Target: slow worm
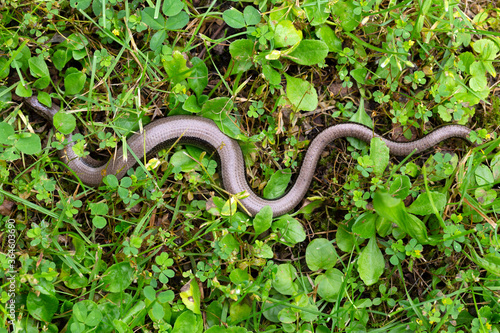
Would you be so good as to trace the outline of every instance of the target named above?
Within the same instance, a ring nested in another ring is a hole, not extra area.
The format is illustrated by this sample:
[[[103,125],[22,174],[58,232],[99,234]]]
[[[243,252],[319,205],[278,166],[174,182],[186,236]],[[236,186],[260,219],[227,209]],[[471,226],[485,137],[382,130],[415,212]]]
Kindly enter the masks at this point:
[[[304,158],[297,178],[291,189],[281,198],[274,200],[266,200],[255,194],[246,180],[245,165],[242,152],[237,141],[223,134],[212,120],[196,116],[181,116],[172,116],[157,120],[145,126],[143,133],[136,133],[127,139],[127,144],[140,160],[168,146],[180,138],[179,143],[188,143],[204,147],[210,146],[219,154],[223,187],[227,192],[234,194],[246,191],[250,196],[239,201],[253,217],[266,205],[271,206],[274,217],[283,215],[296,207],[304,197],[310,185],[318,161],[322,152],[328,144],[339,138],[352,137],[368,142],[374,137],[379,137],[385,142],[392,155],[405,156],[413,152],[420,153],[435,146],[442,141],[451,138],[460,138],[467,141],[471,129],[460,125],[449,125],[439,128],[422,138],[411,142],[399,143],[382,137],[363,125],[352,123],[343,123],[326,128],[312,140]],[[124,161],[122,148],[118,148],[116,156],[104,164],[89,157],[81,158],[74,153],[72,148],[74,144],[69,136],[67,146],[58,153],[60,157],[80,178],[83,183],[90,186],[98,186],[106,174],[114,174],[119,179],[125,175],[128,169],[136,165],[136,160],[131,157]],[[56,106],[47,107],[40,103],[35,95],[25,100],[37,113],[51,121],[55,113],[60,109]]]

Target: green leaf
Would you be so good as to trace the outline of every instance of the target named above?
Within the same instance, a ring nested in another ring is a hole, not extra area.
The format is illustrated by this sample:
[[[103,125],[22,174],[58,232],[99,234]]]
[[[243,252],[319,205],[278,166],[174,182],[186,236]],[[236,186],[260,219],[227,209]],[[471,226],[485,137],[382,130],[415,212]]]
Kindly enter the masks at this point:
[[[229,47],[229,51],[232,57],[234,64],[231,74],[236,74],[247,71],[249,69],[253,66],[253,54],[254,44],[251,40],[247,39],[240,39],[231,43]]]
[[[358,258],[358,272],[360,275],[360,277],[367,286],[375,284],[383,273],[385,267],[385,263],[383,255],[381,251],[377,245],[376,237],[374,235],[369,241],[366,247],[362,251]]]
[[[244,299],[244,301],[240,302],[235,302],[231,303],[230,308],[229,314],[230,314],[231,323],[238,323],[251,315],[252,311],[252,307],[247,304]]]
[[[394,198],[388,193],[381,191],[377,191],[374,196],[373,201],[373,205],[376,212],[382,217],[398,225],[403,231],[419,241],[422,244],[427,244],[432,243],[428,237],[426,227],[424,223],[413,215],[408,214],[401,199]]]
[[[227,97],[219,97],[208,101],[204,103],[202,107],[202,111],[200,115],[206,118],[212,119],[223,133],[227,135],[232,138],[243,140],[247,138],[242,134],[237,122],[233,117],[229,115],[232,110],[233,106],[232,100]]]
[[[427,193],[421,193],[417,198],[407,209],[408,212],[413,214],[420,215],[425,215],[432,214],[433,210],[430,202],[429,195],[432,197],[435,206],[438,212],[442,212],[446,205],[447,199],[445,194],[433,191]]]
[[[339,226],[336,235],[336,241],[338,248],[344,252],[351,252],[354,247],[356,243],[358,243],[355,235],[347,230],[347,226],[343,224],[339,224]]]
[[[350,71],[350,75],[355,79],[357,83],[361,84],[365,84],[365,81],[366,75],[368,71],[366,68],[362,67],[361,67]]]
[[[101,229],[105,227],[107,223],[106,219],[104,217],[100,216],[94,216],[92,219],[92,223],[96,228]]]
[[[223,12],[223,19],[226,24],[231,27],[235,29],[240,29],[244,27],[245,27],[245,22],[243,14],[238,10],[234,8],[232,8]]]
[[[268,205],[266,205],[256,214],[253,220],[253,225],[255,230],[255,234],[256,236],[266,231],[270,228],[272,223],[273,213],[271,207]]]
[[[483,164],[481,164],[475,169],[474,176],[475,174],[475,179],[478,185],[481,186],[491,186],[495,183],[495,179],[491,170],[489,167]]]
[[[57,130],[64,134],[69,134],[73,132],[75,130],[76,126],[76,121],[75,117],[71,114],[63,112],[58,112],[54,115],[53,122],[53,123]]]
[[[379,138],[372,138],[370,145],[370,157],[374,164],[373,171],[377,176],[381,176],[387,167],[389,163],[389,149],[383,141]]]
[[[174,166],[180,168],[182,172],[188,172],[198,170],[201,168],[198,162],[184,150],[182,150],[174,153],[170,159],[170,163]]]
[[[247,5],[244,9],[243,14],[245,19],[246,25],[257,25],[261,20],[261,15],[260,13],[255,7]]]
[[[48,107],[51,107],[52,105],[52,100],[49,94],[43,91],[39,91],[41,92],[38,92],[38,101],[44,105]]]
[[[192,95],[187,98],[182,107],[183,109],[184,110],[193,113],[198,113],[202,111],[202,109],[200,105],[198,104],[197,99],[195,95]]]
[[[315,285],[317,285],[317,291],[320,297],[325,300],[329,302],[333,302],[337,301],[337,297],[341,290],[344,277],[341,271],[335,268],[331,268],[324,273],[318,276],[315,280]]]
[[[64,79],[64,83],[66,95],[73,95],[77,94],[81,91],[82,91],[85,84],[86,79],[86,75],[83,73],[79,71],[78,71],[67,75]]]
[[[296,29],[292,22],[289,20],[282,20],[276,25],[275,30],[274,39],[275,43],[275,47],[279,48],[294,45],[302,40],[302,31]]]
[[[184,28],[189,22],[189,16],[186,12],[182,11],[181,12],[174,16],[169,17],[166,22],[165,27],[166,30],[178,30]]]
[[[333,30],[327,25],[321,25],[316,31],[316,35],[327,45],[330,52],[340,52],[343,50],[342,45],[342,40],[336,36]]]
[[[287,97],[294,106],[296,110],[314,111],[318,105],[318,98],[317,93],[313,85],[306,81],[299,78],[295,78],[285,74],[286,79],[287,83],[286,91]]]
[[[23,153],[28,154],[35,154],[40,152],[41,150],[41,141],[38,135],[34,133],[21,133],[19,139],[16,141],[15,146],[17,149]]]
[[[376,214],[369,212],[365,212],[358,217],[354,223],[352,227],[352,232],[360,237],[367,239],[373,237],[375,234],[376,221],[378,216]]]
[[[327,2],[322,2],[315,0],[305,0],[301,7],[305,10],[307,18],[312,26],[316,26],[325,23],[329,16],[330,16],[330,12],[326,10]]]
[[[150,46],[151,50],[156,51],[158,50],[162,47],[165,40],[167,36],[167,33],[165,29],[160,29],[162,30],[159,30],[151,37],[150,42]]]
[[[29,292],[26,301],[26,305],[29,313],[36,319],[45,322],[50,322],[58,309],[58,299],[54,296],[41,293],[37,296],[34,292]]]
[[[281,82],[281,77],[280,73],[272,68],[271,66],[267,65],[263,65],[262,68],[262,72],[264,76],[269,83],[273,85],[279,85]]]
[[[284,170],[279,170],[272,175],[269,181],[265,187],[263,191],[263,195],[265,199],[273,200],[283,196],[287,188],[291,178],[291,169],[282,169]]]
[[[8,145],[12,145],[14,142],[14,140],[9,139],[9,136],[11,136],[15,134],[14,128],[9,124],[4,122],[0,122],[0,144]]]
[[[85,10],[91,5],[92,1],[93,0],[70,0],[70,3],[71,7],[75,8],[75,9],[83,11]]]
[[[8,63],[8,61],[6,58],[2,57],[1,59],[0,57],[0,80],[3,79],[7,78],[9,76],[10,70]]]
[[[17,96],[24,97],[24,98],[31,97],[33,93],[31,87],[28,85],[25,86],[20,83],[22,82],[19,82],[16,87],[15,92]]]
[[[189,75],[188,79],[188,83],[189,87],[193,90],[198,98],[202,95],[203,91],[208,83],[208,69],[206,65],[203,60],[197,57],[193,57],[191,60],[192,65],[190,77]]]
[[[297,47],[293,49],[294,50],[289,53],[283,55],[288,58],[301,65],[307,65],[309,66],[318,64],[323,63],[329,51],[328,47],[323,41],[306,39],[301,41],[300,42]]]
[[[165,16],[174,16],[180,13],[184,6],[182,0],[167,0],[163,2],[162,10]]]
[[[46,63],[42,55],[40,55],[36,57],[32,57],[28,60],[30,71],[33,76],[38,78],[46,76],[50,76],[50,74]]]
[[[134,270],[131,266],[130,263],[125,261],[125,262],[118,263],[113,265],[106,270],[102,276],[101,281],[103,284],[103,289],[110,292],[121,292],[125,290],[132,283],[134,275]]]
[[[310,270],[317,271],[322,269],[327,270],[333,267],[336,263],[338,257],[334,247],[329,240],[322,238],[318,238],[310,242],[306,249],[306,262]]]
[[[398,174],[398,176],[397,174],[392,182],[391,181],[389,192],[392,193],[395,198],[404,199],[409,195],[411,186],[411,182],[409,177],[405,175],[402,175]],[[407,170],[408,172],[408,167]]]
[[[239,268],[235,268],[237,269],[232,270],[229,277],[230,277],[231,282],[235,284],[241,284],[246,282],[250,280],[250,278],[249,274],[245,271]]]
[[[68,56],[68,51],[63,49],[58,49],[60,50],[55,51],[51,58],[54,65],[57,70],[62,71],[62,70],[66,64],[70,59]]]
[[[347,1],[340,1],[335,4],[332,9],[332,14],[340,24],[344,31],[348,32],[352,31],[357,28],[357,27],[361,21],[361,15],[353,13],[356,8],[352,0]]]
[[[196,314],[201,314],[200,308],[201,296],[200,289],[196,280],[192,279],[187,283],[180,289],[180,296],[185,306]]]
[[[145,8],[141,13],[141,16],[142,22],[149,26],[150,28],[154,30],[158,30],[163,29],[165,25],[165,21],[164,16],[160,15],[155,19],[154,17],[155,13],[155,9],[150,7],[147,7],[149,8]]]
[[[290,264],[282,264],[278,266],[278,268],[275,277],[273,278],[272,285],[274,289],[283,295],[293,295],[297,293],[298,289],[298,283],[294,282],[297,276],[297,272],[295,268]]]
[[[294,244],[301,242],[305,240],[306,236],[304,229],[300,222],[295,219],[291,216],[287,214],[285,214],[278,219],[273,225],[273,229],[277,229],[280,231],[283,238],[287,243]]]
[[[163,64],[169,79],[170,79],[172,85],[179,83],[190,76],[191,76],[191,69],[187,67],[187,61],[182,54],[182,53],[176,50],[172,55],[172,59],[163,61]]]
[[[203,332],[203,321],[200,315],[196,315],[190,311],[186,311],[182,313],[178,316],[176,320],[173,328],[171,333],[199,333]]]

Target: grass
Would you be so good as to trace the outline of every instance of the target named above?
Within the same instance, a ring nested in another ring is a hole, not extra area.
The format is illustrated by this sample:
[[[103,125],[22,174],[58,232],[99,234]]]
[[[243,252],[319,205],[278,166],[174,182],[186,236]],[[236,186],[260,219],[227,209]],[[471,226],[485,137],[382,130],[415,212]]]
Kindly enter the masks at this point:
[[[498,233],[500,163],[498,129],[500,114],[497,75],[500,44],[500,14],[493,2],[389,1],[260,0],[252,1],[143,1],[111,0],[20,2],[3,0],[0,7],[0,179],[1,290],[0,301],[0,332],[347,332],[499,332],[500,326],[500,243]],[[191,146],[175,145],[149,160],[143,160],[121,180],[109,174],[99,188],[86,187],[56,155],[76,125],[82,134],[74,152],[106,161],[131,133],[157,118],[179,114],[194,114],[214,120],[225,133],[238,140],[244,154],[248,182],[257,193],[268,198],[280,197],[298,169],[310,141],[324,127],[348,121],[359,122],[394,140],[415,140],[442,124],[455,123],[471,126],[474,148],[452,139],[424,154],[390,160],[385,146],[376,140],[367,145],[351,139],[334,141],[325,151],[303,205],[275,220],[267,207],[253,218],[235,209],[239,196],[229,196],[221,187],[217,156]],[[41,103],[61,105],[63,110],[52,126],[27,106],[24,99],[35,94]]]

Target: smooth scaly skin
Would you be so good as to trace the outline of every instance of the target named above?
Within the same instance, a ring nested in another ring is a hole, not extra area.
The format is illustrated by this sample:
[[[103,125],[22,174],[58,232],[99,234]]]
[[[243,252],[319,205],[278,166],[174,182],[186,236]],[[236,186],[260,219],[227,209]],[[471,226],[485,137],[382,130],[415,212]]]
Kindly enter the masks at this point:
[[[128,145],[141,161],[147,156],[176,142],[183,143],[197,144],[203,147],[209,146],[213,147],[220,157],[223,186],[229,193],[234,194],[246,191],[250,195],[240,202],[253,217],[261,208],[267,205],[271,206],[274,217],[282,215],[290,211],[298,205],[305,195],[310,185],[318,161],[322,152],[328,144],[336,139],[344,137],[353,137],[369,142],[374,137],[379,137],[384,141],[392,154],[398,156],[406,156],[414,151],[418,154],[433,147],[442,141],[451,138],[460,138],[468,141],[468,136],[471,130],[465,126],[455,125],[450,125],[439,128],[419,140],[403,143],[395,142],[382,137],[363,125],[352,123],[345,123],[332,126],[321,132],[311,143],[306,153],[298,176],[293,186],[285,196],[275,200],[266,200],[256,195],[246,181],[245,166],[242,152],[237,142],[222,133],[214,122],[205,118],[194,116],[173,116],[157,120],[145,126],[143,133],[133,135],[127,141]],[[136,160],[129,154],[128,160],[124,161],[122,148],[118,149],[117,154],[105,164],[100,166],[101,162],[88,158],[79,158],[71,149],[74,143],[69,143],[59,154],[61,159],[78,175],[83,183],[90,186],[98,186],[102,181],[104,175],[113,174],[119,179],[125,175],[127,170],[136,165]],[[56,107],[49,108],[39,103],[36,96],[25,99],[29,105],[41,115],[50,120],[59,109]]]

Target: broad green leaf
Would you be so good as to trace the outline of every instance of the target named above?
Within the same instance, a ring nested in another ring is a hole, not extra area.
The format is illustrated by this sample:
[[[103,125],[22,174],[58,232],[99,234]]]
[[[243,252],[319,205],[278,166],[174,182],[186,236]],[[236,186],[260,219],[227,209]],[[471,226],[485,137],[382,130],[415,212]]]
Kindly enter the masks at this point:
[[[261,20],[261,14],[255,7],[248,5],[244,8],[243,14],[245,19],[246,25],[257,25]]]
[[[163,3],[162,10],[164,15],[169,16],[174,16],[180,13],[184,6],[184,3],[180,0],[165,0]]]
[[[272,210],[270,206],[266,205],[257,213],[253,220],[253,224],[256,236],[268,230],[271,226],[272,222],[273,214]]]
[[[191,76],[191,69],[187,67],[187,61],[182,54],[178,51],[174,51],[172,55],[172,60],[164,60],[163,64],[169,79],[172,81],[172,85],[176,84]]]
[[[75,9],[83,11],[85,10],[91,5],[92,1],[93,0],[70,0],[70,3],[71,7],[75,8]]]
[[[180,289],[180,296],[185,306],[196,314],[201,314],[200,308],[201,296],[200,289],[196,280],[192,279],[187,283]]]
[[[253,66],[253,62],[254,44],[251,40],[247,39],[240,39],[231,43],[229,47],[229,51],[232,57],[234,64],[231,74],[236,74],[247,71],[249,69]]]
[[[382,237],[384,237],[388,235],[392,230],[392,222],[380,216],[379,215],[376,221],[376,229],[378,234]]]
[[[332,14],[334,17],[336,22],[339,22],[344,31],[349,32],[353,31],[358,26],[361,21],[361,15],[355,14],[354,11],[356,8],[352,0],[345,1],[340,1],[335,4],[332,8]]]
[[[288,58],[301,65],[307,65],[309,66],[318,64],[323,63],[325,59],[328,54],[329,49],[327,45],[323,41],[306,39],[301,41],[296,48],[294,48],[292,52],[283,55]]]
[[[287,188],[291,178],[292,173],[290,169],[282,169],[284,170],[279,170],[272,175],[269,181],[265,187],[263,191],[263,198],[271,200],[276,199],[281,197],[285,192]]]
[[[183,109],[184,110],[193,113],[198,113],[202,111],[202,109],[200,105],[198,104],[197,99],[195,95],[192,95],[187,98],[182,107]]]
[[[196,159],[191,156],[185,151],[181,150],[174,153],[170,159],[170,163],[176,167],[180,168],[182,172],[188,172],[198,170],[200,170],[200,165],[196,160]]]
[[[7,66],[8,61],[6,58],[2,57],[1,59],[0,57],[0,79],[4,79],[9,76],[10,70],[8,64]]]
[[[298,284],[294,281],[297,277],[297,272],[295,268],[290,264],[282,264],[278,266],[278,268],[275,277],[273,278],[272,285],[274,289],[283,295],[294,295],[298,290]]]
[[[233,117],[228,115],[232,112],[233,104],[232,100],[226,97],[220,97],[209,100],[202,105],[202,111],[200,115],[206,118],[212,119],[223,133],[233,138],[242,140],[246,138],[241,132],[236,121]]]
[[[118,263],[113,265],[106,270],[102,276],[101,281],[103,284],[103,289],[110,292],[121,292],[125,290],[132,282],[134,275],[134,270],[131,266],[130,263],[125,261],[125,262]]]
[[[409,177],[405,175],[399,175],[399,174],[394,177],[394,179],[391,183],[390,187],[389,192],[392,193],[395,198],[404,199],[409,195],[410,190],[411,186],[411,182]]]
[[[476,168],[474,173],[476,182],[480,186],[492,186],[495,182],[494,178],[495,179],[491,170],[487,165],[481,164]]]
[[[17,96],[28,98],[26,97],[31,97],[33,93],[31,87],[28,85],[22,85],[21,82],[19,82],[16,87],[15,92]]]
[[[203,332],[203,320],[201,315],[197,315],[189,311],[184,311],[176,320],[174,326],[171,333],[199,333]]]
[[[232,270],[229,277],[230,277],[231,282],[235,284],[240,284],[250,281],[250,275],[245,271],[239,268],[235,268],[237,269]]]
[[[362,85],[366,83],[365,81],[366,75],[368,71],[366,68],[362,67],[361,68],[357,68],[353,70],[350,71],[350,75],[354,78],[357,83]]]
[[[231,27],[235,29],[240,29],[244,27],[245,27],[245,22],[243,13],[242,13],[238,10],[234,8],[232,8],[223,12],[223,19],[226,24]]]
[[[150,46],[151,50],[156,51],[160,49],[163,45],[164,41],[166,40],[167,34],[166,30],[164,29],[160,29],[162,30],[159,30],[151,37],[150,42]]]
[[[278,219],[273,225],[273,230],[278,229],[281,233],[283,240],[288,243],[295,244],[304,241],[306,237],[306,235],[302,224],[290,215],[286,214]]]
[[[292,22],[289,20],[283,20],[276,24],[274,37],[275,45],[277,48],[289,46],[294,45],[302,40],[302,31],[296,29]]]
[[[342,45],[342,40],[336,36],[333,30],[327,25],[321,25],[316,31],[316,35],[327,45],[330,52],[340,52],[343,50]]]
[[[52,107],[52,100],[49,94],[43,91],[39,91],[41,92],[38,92],[38,98],[39,102],[48,107]]]
[[[394,198],[388,193],[381,191],[377,191],[374,196],[373,201],[373,205],[376,212],[382,217],[398,225],[403,231],[419,241],[422,244],[429,244],[430,240],[428,237],[426,227],[424,223],[413,215],[408,214],[401,199]]]
[[[43,56],[40,55],[36,57],[31,57],[28,61],[31,74],[35,77],[39,78],[40,77],[49,76],[50,74],[46,63],[43,57]]]
[[[104,217],[100,216],[94,216],[92,219],[92,223],[96,228],[101,229],[105,227],[107,223],[106,219]]]
[[[328,18],[331,14],[326,9],[327,2],[323,2],[315,0],[305,0],[301,7],[305,10],[307,18],[312,26],[316,26],[325,23]]]
[[[322,238],[315,239],[307,246],[305,258],[306,258],[306,262],[310,270],[317,271],[322,269],[327,270],[333,267],[336,263],[338,257],[334,247],[329,240]]]
[[[23,153],[28,154],[35,154],[41,151],[41,141],[38,135],[34,133],[21,133],[19,138],[18,139],[15,143],[15,147],[20,151]]]
[[[26,305],[27,309],[31,316],[38,320],[45,322],[50,322],[58,309],[58,300],[55,296],[51,295],[41,294],[37,296],[34,292],[29,292],[26,301]]]
[[[155,8],[147,7],[141,13],[142,22],[149,26],[151,29],[155,30],[159,30],[164,28],[165,24],[165,18],[161,15],[159,15],[156,19],[154,18],[155,12]]]
[[[483,257],[479,256],[475,250],[471,248],[472,253],[476,263],[481,267],[486,270],[490,273],[499,277],[500,277],[500,258],[491,252]]]
[[[64,79],[64,83],[66,95],[73,95],[77,94],[82,91],[85,84],[86,79],[86,75],[82,72],[78,71],[67,75]]]
[[[324,273],[318,276],[315,280],[315,285],[317,285],[317,291],[320,297],[325,300],[329,302],[333,302],[337,301],[338,294],[340,293],[344,277],[341,271],[335,268],[331,268]]]
[[[309,111],[313,111],[317,108],[318,104],[318,98],[317,93],[313,85],[306,81],[299,78],[295,78],[285,74],[286,79],[287,83],[286,91],[287,97],[294,106],[296,111],[302,110]]]
[[[191,60],[192,66],[190,75],[188,78],[188,84],[190,88],[194,91],[197,97],[201,96],[204,90],[208,83],[208,69],[206,65],[203,60],[197,57],[193,57]]]
[[[268,81],[270,84],[275,85],[279,85],[281,82],[281,77],[280,73],[268,65],[263,65],[262,68],[262,72],[264,76]]]
[[[70,59],[70,57],[68,57],[68,50],[62,49],[57,49],[59,50],[55,51],[51,58],[54,65],[57,70],[61,71]]]
[[[389,162],[389,149],[385,143],[379,138],[372,138],[370,145],[370,157],[374,163],[373,172],[378,176],[382,175],[386,168]]]
[[[9,124],[4,122],[0,122],[0,144],[9,145],[13,144],[15,142],[12,140],[8,137],[15,134],[14,128]]]
[[[277,294],[272,296],[272,297],[278,301],[281,301],[282,303],[276,303],[269,301],[265,302],[262,306],[263,314],[266,319],[272,322],[279,323],[279,319],[278,316],[281,310],[282,310],[288,306],[284,305],[288,302],[288,298],[281,294]],[[270,284],[267,289],[271,288]]]
[[[75,130],[76,126],[76,120],[75,118],[72,114],[63,112],[57,112],[54,116],[53,121],[54,125],[58,131],[59,131],[64,134],[69,134],[73,132]]]
[[[375,284],[383,273],[385,267],[385,263],[383,255],[377,244],[376,238],[374,235],[369,241],[366,247],[362,251],[358,258],[358,272],[360,275],[360,277],[367,286]]]
[[[470,52],[464,52],[459,55],[459,58],[463,63],[465,67],[467,73],[471,74],[470,71],[470,67],[473,62],[474,64],[475,59],[474,55]]]
[[[343,224],[339,224],[339,226],[336,235],[336,242],[339,249],[345,252],[351,252],[355,245],[356,241],[356,236],[352,233],[347,230],[347,226]]]
[[[407,208],[407,212],[412,214],[421,215],[426,215],[431,214],[434,212],[430,202],[429,195],[431,196],[435,206],[438,212],[442,212],[444,210],[446,203],[446,195],[442,193],[432,191],[428,193],[421,193],[413,203]]]
[[[229,313],[230,313],[231,323],[238,323],[251,315],[252,311],[252,307],[244,300],[240,302],[232,302],[230,306]]]
[[[378,216],[376,214],[369,212],[365,212],[358,217],[354,223],[352,227],[352,232],[360,237],[367,239],[372,237],[375,235],[375,231],[376,221]]]
[[[174,16],[169,17],[166,22],[165,27],[166,30],[178,30],[184,28],[189,22],[189,16],[185,11],[181,11],[181,12]]]

